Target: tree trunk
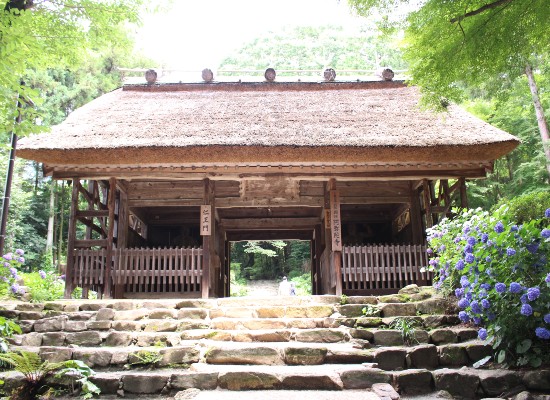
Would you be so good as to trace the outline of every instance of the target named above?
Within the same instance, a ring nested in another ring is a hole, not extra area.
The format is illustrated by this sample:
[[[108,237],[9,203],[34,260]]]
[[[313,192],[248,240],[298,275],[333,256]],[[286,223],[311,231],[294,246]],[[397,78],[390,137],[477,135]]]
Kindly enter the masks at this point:
[[[46,253],[53,261],[53,250],[54,227],[55,205],[55,186],[56,180],[52,179],[50,191],[50,196],[49,213],[47,233],[46,249]]]
[[[531,65],[527,64],[525,68],[525,72],[528,78],[530,88],[534,105],[538,124],[542,142],[544,151],[546,156],[546,164],[549,175],[550,175],[550,134],[548,124],[544,114],[544,111],[541,104],[538,92],[538,88],[535,80]]]

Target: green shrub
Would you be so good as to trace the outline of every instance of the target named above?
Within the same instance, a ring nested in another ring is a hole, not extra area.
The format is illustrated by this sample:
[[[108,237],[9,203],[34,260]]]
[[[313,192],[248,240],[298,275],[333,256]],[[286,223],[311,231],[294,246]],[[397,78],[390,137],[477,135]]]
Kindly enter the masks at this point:
[[[504,206],[508,209],[506,212],[517,224],[521,224],[527,221],[538,219],[544,214],[545,210],[550,208],[550,189],[545,190],[539,189],[539,190],[510,199],[504,199],[494,207],[493,212]]]
[[[312,292],[311,273],[308,272],[290,279],[290,282],[294,283],[296,291],[296,295],[302,296],[311,295]]]
[[[35,302],[51,301],[63,298],[65,283],[56,273],[47,273],[43,271],[38,272],[28,273],[20,275],[23,279],[25,286],[29,289],[30,301]]]
[[[491,213],[479,209],[461,212],[452,220],[445,219],[438,225],[428,230],[428,240],[432,256],[429,268],[436,272],[436,286],[448,294],[454,293],[458,298],[459,316],[462,321],[481,327],[478,332],[479,338],[490,342],[495,350],[495,360],[499,363],[536,366],[550,361],[550,207],[543,212],[544,217],[529,220],[519,224],[515,221],[516,211],[521,211],[523,215],[527,215],[524,209],[529,202],[523,200],[512,210],[504,206]]]

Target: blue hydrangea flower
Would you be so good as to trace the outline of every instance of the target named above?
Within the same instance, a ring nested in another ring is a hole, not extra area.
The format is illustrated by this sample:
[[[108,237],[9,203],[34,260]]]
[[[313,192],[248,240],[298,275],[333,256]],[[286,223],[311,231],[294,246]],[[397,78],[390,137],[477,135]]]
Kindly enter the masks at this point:
[[[483,243],[487,243],[489,236],[488,234],[484,233],[481,236],[481,242]]]
[[[502,233],[504,230],[504,225],[500,221],[495,225],[494,230],[497,233]]]
[[[550,339],[550,330],[547,329],[542,327],[539,327],[535,329],[535,333],[537,337],[541,339],[548,340]]]
[[[488,336],[487,330],[483,328],[481,328],[478,332],[478,338],[481,340],[486,340]]]
[[[517,225],[513,225],[510,229],[511,232],[516,232],[518,231],[518,227]]]
[[[464,253],[469,254],[467,253],[472,253],[473,251],[473,246],[469,244],[465,245],[463,249]]]
[[[460,320],[465,323],[469,322],[470,319],[468,315],[465,311],[460,311],[458,315]]]
[[[469,286],[469,281],[467,276],[463,275],[460,280],[460,283],[463,288]]]
[[[548,273],[545,279],[546,284],[547,283],[550,283],[550,273]]]
[[[550,208],[549,208],[545,210],[545,217],[550,218]]]
[[[486,263],[490,263],[492,260],[490,256],[487,256],[485,259]]]
[[[468,263],[473,263],[475,260],[475,258],[473,254],[469,253],[465,255],[465,261]]]
[[[476,238],[472,236],[471,236],[467,238],[467,243],[472,246],[476,244],[477,242]]]
[[[16,249],[15,253],[20,256],[23,256],[24,254],[24,250],[20,249]]]
[[[523,304],[529,303],[527,302],[529,301],[527,295],[527,294],[523,294],[520,298],[520,302]]]
[[[42,270],[41,271],[40,269],[39,274],[42,279],[45,279],[46,277],[46,272]]]
[[[522,291],[522,287],[519,283],[513,282],[510,285],[510,292],[518,294],[516,293],[518,293]]]
[[[481,288],[485,290],[489,290],[491,289],[491,285],[487,283],[482,283],[480,286]]]
[[[528,304],[522,304],[521,308],[520,313],[525,316],[529,316],[532,315],[533,311],[531,306]]]
[[[440,254],[441,253],[445,251],[446,250],[446,246],[445,245],[441,245],[439,249]]]
[[[544,315],[543,319],[545,323],[550,324],[550,313],[549,313],[545,315]]]
[[[512,248],[507,248],[507,251],[506,249],[507,256],[512,256],[516,254],[516,250]]]
[[[470,304],[470,302],[465,298],[463,298],[458,301],[458,307],[462,309],[463,309],[469,306]]]
[[[479,302],[474,300],[470,303],[471,309],[473,313],[480,314],[482,311],[481,306],[480,308]]]
[[[465,265],[464,260],[460,259],[461,260],[458,260],[455,266],[456,269],[459,270],[459,271],[464,269]]]
[[[480,317],[476,316],[472,318],[473,323],[476,325],[480,325],[482,321]]]
[[[537,287],[532,287],[527,290],[527,295],[529,300],[532,301],[536,300],[540,295],[540,289]]]
[[[481,302],[482,307],[486,309],[490,308],[491,304],[489,300],[487,299],[482,299]]]
[[[459,298],[461,298],[464,294],[464,289],[462,288],[459,288],[455,289],[455,296]]]
[[[546,239],[550,238],[550,229],[543,229],[541,232],[541,236]]]
[[[471,229],[470,226],[465,226],[463,229],[463,233],[465,234],[469,233]]]
[[[494,242],[490,240],[489,241],[488,239],[487,244],[488,247],[493,246]]]
[[[489,321],[493,321],[496,317],[496,314],[493,312],[488,312],[487,314],[487,318]]]
[[[470,301],[473,299],[473,295],[472,292],[468,292],[465,294],[465,298]]]
[[[20,292],[20,288],[19,284],[15,283],[13,283],[10,288],[13,294],[18,294]]]
[[[534,254],[538,251],[540,244],[537,242],[533,242],[533,243],[526,245],[527,250],[532,254]]]

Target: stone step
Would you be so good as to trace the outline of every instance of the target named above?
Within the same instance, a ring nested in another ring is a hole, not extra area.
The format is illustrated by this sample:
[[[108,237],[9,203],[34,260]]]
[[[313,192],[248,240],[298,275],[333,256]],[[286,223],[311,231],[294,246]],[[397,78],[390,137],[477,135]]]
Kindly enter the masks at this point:
[[[368,366],[354,365],[286,366],[227,366],[195,364],[188,369],[166,369],[150,371],[137,371],[131,370],[111,372],[100,372],[90,379],[101,388],[102,396],[116,394],[131,398],[132,395],[148,395],[145,397],[152,399],[161,394],[168,395],[188,389],[198,389],[204,391],[215,390],[220,397],[224,392],[219,390],[296,390],[337,391],[344,390],[350,397],[357,390],[369,389],[373,391],[377,388],[388,390],[388,384],[401,395],[426,395],[435,391],[444,390],[456,397],[468,399],[503,396],[507,394],[527,390],[536,393],[548,393],[550,389],[550,369],[539,369],[534,371],[478,370],[468,368],[454,369],[444,368],[431,371],[424,369],[415,369],[389,372]],[[0,376],[6,383],[7,390],[20,384],[23,378],[22,373],[2,372]]]

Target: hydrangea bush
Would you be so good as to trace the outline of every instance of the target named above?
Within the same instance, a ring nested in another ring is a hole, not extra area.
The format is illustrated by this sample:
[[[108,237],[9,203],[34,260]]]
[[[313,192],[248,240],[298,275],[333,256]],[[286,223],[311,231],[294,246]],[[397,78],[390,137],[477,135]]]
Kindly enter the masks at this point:
[[[456,296],[461,321],[479,327],[478,334],[479,338],[490,342],[494,348],[496,361],[510,365],[530,365],[535,367],[550,361],[550,209],[540,218],[517,225],[504,205],[493,213],[479,209],[460,212],[453,220],[445,219],[428,231],[429,253],[431,257],[429,268],[436,273],[435,286],[447,294]]]
[[[2,258],[3,268],[0,268],[0,280],[8,285],[10,294],[16,296],[20,296],[25,294],[25,290],[18,283],[20,279],[18,271],[25,262],[24,253],[23,249],[18,249],[14,252],[10,252],[3,255]]]

